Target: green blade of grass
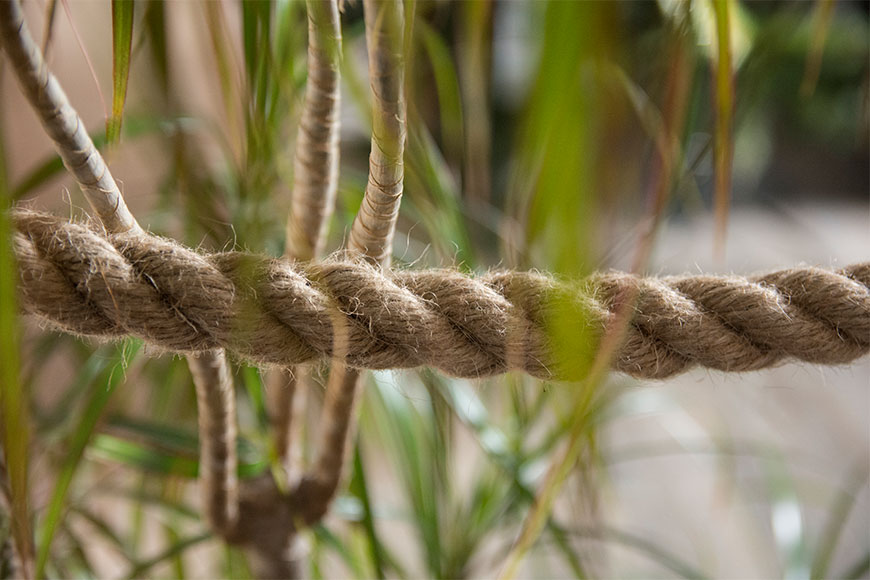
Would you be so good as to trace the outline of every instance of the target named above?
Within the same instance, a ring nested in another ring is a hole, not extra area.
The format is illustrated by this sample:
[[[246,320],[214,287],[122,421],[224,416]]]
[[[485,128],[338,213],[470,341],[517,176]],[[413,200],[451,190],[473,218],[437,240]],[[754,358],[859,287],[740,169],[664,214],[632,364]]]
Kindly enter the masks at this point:
[[[363,567],[358,558],[355,557],[352,550],[336,535],[321,524],[313,528],[313,534],[317,544],[321,544],[332,549],[353,573],[351,577],[362,578],[367,576]],[[312,577],[322,577],[318,566],[311,574]],[[313,558],[311,564],[317,564],[317,559]]]
[[[82,506],[74,506],[70,510],[87,522],[96,534],[104,539],[106,544],[113,548],[113,552],[130,563],[130,556],[127,551],[128,546],[116,532],[109,523],[88,509]]]
[[[132,44],[134,0],[112,0],[113,86],[112,111],[106,127],[106,137],[109,144],[116,145],[120,139],[123,112],[126,98],[130,66]]]
[[[106,348],[102,348],[95,351],[80,364],[76,376],[58,399],[57,403],[42,413],[35,407],[33,412],[38,432],[42,432],[50,429],[52,433],[62,436],[70,435],[66,430],[72,430],[74,423],[74,417],[70,416],[70,412],[87,393],[89,388],[113,361],[112,357],[106,354],[110,351]]]
[[[174,450],[163,450],[124,438],[106,434],[98,434],[93,440],[88,450],[90,457],[127,465],[140,471],[194,479],[198,476],[199,463],[196,457],[196,451],[187,450],[188,456],[183,455],[184,451]],[[268,463],[264,460],[244,463],[240,463],[238,469],[238,477],[243,478],[249,478],[259,475],[268,467]]]
[[[614,528],[606,527],[602,529],[578,530],[572,530],[572,534],[583,537],[604,539],[631,548],[644,555],[683,578],[703,580],[708,576],[687,562],[653,542],[642,537]]]
[[[151,0],[146,3],[142,23],[144,30],[144,37],[148,39],[148,43],[162,92],[167,95],[169,87],[169,54],[166,24],[166,0]]]
[[[172,545],[164,551],[149,559],[141,562],[133,567],[128,573],[126,578],[130,580],[137,578],[149,577],[147,573],[154,567],[162,563],[173,559],[187,550],[211,538],[211,533],[204,533],[183,539]]]
[[[720,261],[724,258],[726,233],[731,193],[731,177],[734,145],[733,140],[734,82],[731,34],[731,0],[714,0],[714,11],[716,27],[717,49],[717,56],[715,72],[715,106],[714,171],[715,175],[714,212],[715,229],[714,236],[714,250],[716,258]]]
[[[412,511],[412,523],[417,529],[422,545],[428,574],[434,577],[442,577],[442,526],[440,509],[443,491],[439,485],[437,459],[445,455],[436,448],[437,442],[432,436],[434,419],[430,400],[425,396],[414,403],[380,375],[372,373],[373,388],[366,389],[368,408],[374,424],[379,431],[382,440],[401,475],[404,490]]]
[[[116,362],[109,371],[103,374],[102,380],[95,381],[94,390],[87,404],[83,410],[81,418],[69,444],[65,460],[57,479],[42,524],[36,570],[36,578],[44,577],[45,567],[49,558],[52,540],[61,520],[70,486],[99,419],[114,390],[125,378],[124,372],[141,348],[142,344],[140,340],[128,339],[115,358]]]
[[[865,552],[852,566],[848,567],[844,573],[836,576],[836,578],[843,578],[849,580],[857,580],[861,578],[865,578],[870,568],[870,552]]]
[[[145,472],[195,479],[198,472],[198,461],[194,458],[181,456],[176,454],[157,451],[140,444],[117,437],[104,434],[99,434],[93,438],[88,450],[88,457],[92,459],[104,460],[110,463],[126,465]]]
[[[830,29],[836,0],[815,0],[815,5],[813,17],[813,29],[812,38],[807,55],[804,75],[801,83],[800,92],[803,97],[810,97],[815,90],[821,69],[822,59],[824,53],[827,36]]]
[[[8,478],[11,525],[11,533],[19,562],[25,566],[25,575],[29,576],[33,545],[28,502],[28,407],[26,395],[22,388],[19,369],[20,362],[18,316],[16,282],[18,278],[17,269],[12,247],[12,227],[6,210],[12,204],[8,185],[5,150],[0,126],[0,388],[0,442],[5,460],[5,474]]]
[[[102,496],[110,496],[125,500],[139,503],[146,506],[153,506],[162,510],[174,516],[180,517],[192,523],[201,522],[201,516],[198,510],[190,506],[168,499],[162,494],[158,494],[147,490],[138,485],[134,488],[130,487],[120,487],[99,485],[97,488]]]
[[[828,520],[820,538],[818,547],[812,560],[810,578],[825,578],[829,576],[829,566],[837,546],[838,541],[861,490],[865,487],[870,476],[870,467],[866,458],[862,458],[847,476],[842,489],[835,497],[831,507],[827,510]]]
[[[523,473],[524,468],[530,463],[534,455],[525,455],[520,444],[519,448],[510,446],[507,437],[489,418],[486,408],[466,381],[457,379],[449,380],[434,374],[430,376],[436,381],[441,383],[441,390],[456,417],[472,430],[481,448],[491,462],[504,472],[509,479],[512,487],[522,501],[522,505],[531,504],[535,501],[535,495],[528,485]],[[587,575],[576,553],[572,548],[568,540],[566,531],[550,517],[544,525],[555,541],[560,552],[576,577],[583,578]],[[515,508],[519,502],[509,499],[509,508]],[[551,446],[543,448],[551,450],[559,439],[553,437]],[[475,509],[482,509],[481,502],[471,502]],[[526,432],[526,427],[522,427],[522,432]]]
[[[435,87],[438,100],[441,134],[444,150],[452,162],[461,160],[464,140],[463,133],[463,116],[458,77],[447,45],[443,37],[436,33],[431,26],[421,19],[417,19],[416,26],[418,31],[435,77]]]

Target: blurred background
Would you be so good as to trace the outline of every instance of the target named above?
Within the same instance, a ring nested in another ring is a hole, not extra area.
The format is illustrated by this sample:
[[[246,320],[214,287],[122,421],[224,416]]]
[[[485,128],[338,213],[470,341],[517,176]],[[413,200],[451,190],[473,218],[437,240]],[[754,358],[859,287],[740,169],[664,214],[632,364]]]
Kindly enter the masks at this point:
[[[870,3],[845,0],[739,2],[406,0],[408,137],[405,194],[393,253],[399,266],[538,269],[569,277],[610,268],[657,274],[692,272],[742,273],[805,264],[834,268],[870,258]],[[699,369],[665,382],[640,382],[616,374],[594,384],[544,383],[518,375],[466,382],[424,370],[369,373],[360,414],[360,431],[346,485],[323,524],[306,534],[312,577],[493,577],[501,571],[547,473],[570,446],[578,457],[519,572],[523,577],[870,577],[870,362],[865,358],[845,368],[793,364],[741,376]],[[149,2],[135,2],[131,67],[120,142],[102,149],[137,219],[153,231],[208,250],[239,248],[280,256],[289,201],[294,141],[305,80],[306,15],[303,2]],[[29,402],[31,497],[38,553],[57,577],[247,577],[243,555],[210,538],[198,514],[195,397],[186,362],[137,343],[102,345],[44,331],[36,320],[22,319],[21,380]],[[102,144],[112,101],[112,21],[109,1],[25,1],[28,23],[72,102]],[[87,206],[5,67],[0,66],[4,190],[15,203],[80,217]],[[341,183],[327,248],[340,249],[365,189],[371,128],[361,1],[343,3]],[[270,468],[263,371],[237,364],[243,478]],[[327,369],[321,368],[307,394],[308,422],[314,428]],[[726,18],[731,42],[721,47],[716,31]],[[733,172],[715,160],[733,150]],[[8,535],[8,518],[0,513],[0,542]]]

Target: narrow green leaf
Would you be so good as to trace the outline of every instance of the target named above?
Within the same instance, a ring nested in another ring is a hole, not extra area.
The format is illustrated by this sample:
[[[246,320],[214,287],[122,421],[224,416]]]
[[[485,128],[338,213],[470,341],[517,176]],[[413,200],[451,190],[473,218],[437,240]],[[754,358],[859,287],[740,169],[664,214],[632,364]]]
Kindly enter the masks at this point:
[[[731,38],[731,0],[714,0],[714,8],[717,38],[717,56],[715,75],[715,107],[716,117],[714,147],[714,168],[715,180],[714,203],[714,219],[715,223],[714,246],[717,259],[723,260],[729,207],[730,203],[733,154],[733,120],[734,98],[733,60]]]
[[[691,564],[666,550],[654,542],[619,529],[607,527],[593,529],[575,530],[571,534],[592,539],[601,539],[625,546],[645,555],[650,559],[675,573],[678,577],[690,579],[703,579],[709,577]]]
[[[90,457],[97,458],[111,462],[124,464],[141,471],[194,479],[198,476],[198,469],[199,463],[196,457],[195,451],[186,455],[177,450],[163,450],[141,443],[120,437],[106,434],[99,434],[94,439],[88,450]],[[238,474],[239,478],[247,478],[259,475],[268,467],[268,462],[264,460],[243,463],[239,463]]]
[[[104,373],[100,380],[95,381],[91,397],[84,409],[80,420],[67,449],[66,458],[60,472],[43,519],[37,558],[36,578],[44,577],[45,567],[49,557],[52,540],[61,520],[70,486],[80,464],[86,447],[107,403],[118,384],[125,378],[125,371],[143,345],[140,340],[128,339],[115,358],[116,363]]]
[[[830,28],[834,10],[835,0],[815,0],[815,5],[813,19],[813,33],[811,43],[808,51],[804,74],[800,90],[801,95],[806,98],[812,95],[816,87],[821,69],[822,59],[828,34]]]
[[[851,580],[857,580],[861,578],[865,578],[870,568],[870,551],[863,554],[860,558],[843,573],[835,577]]]
[[[463,134],[463,115],[458,76],[446,42],[433,28],[422,19],[417,19],[417,26],[423,46],[430,61],[435,80],[436,89],[438,98],[441,133],[444,149],[453,160],[461,157],[464,139]]]
[[[369,494],[361,448],[358,441],[354,448],[353,467],[353,475],[350,486],[350,490],[360,501],[363,508],[363,516],[362,523],[370,552],[370,556],[376,577],[380,579],[385,578],[383,556],[384,547],[378,536],[375,527],[370,495]]]
[[[173,559],[190,548],[204,542],[212,537],[210,533],[204,533],[184,539],[168,547],[165,551],[150,559],[141,562],[132,568],[128,573],[126,577],[129,579],[149,577],[148,573],[153,567],[162,563]]]
[[[138,470],[193,479],[197,477],[198,467],[198,461],[194,458],[152,449],[141,444],[110,435],[104,434],[98,434],[94,439],[88,450],[89,458],[104,460],[111,463],[118,463],[126,465]]]
[[[323,525],[318,525],[313,528],[313,535],[317,542],[333,550],[340,558],[352,571],[352,577],[362,578],[367,576],[364,569],[363,569],[359,560],[354,555],[352,551],[347,544]],[[318,574],[312,574],[315,578]]]
[[[122,119],[128,84],[132,44],[134,0],[112,0],[113,69],[113,88],[112,113],[107,123],[106,134],[107,140],[110,145],[117,144],[120,139]]]
[[[7,477],[9,482],[0,481],[2,485],[8,484],[8,488],[11,513],[11,534],[18,554],[32,554],[32,537],[28,501],[28,407],[26,395],[22,388],[19,369],[20,363],[18,313],[16,283],[18,276],[12,248],[12,227],[6,210],[12,204],[7,178],[5,150],[0,126],[0,388],[0,441],[5,459],[5,473],[0,468],[0,478]]]
[[[810,578],[824,578],[829,577],[829,566],[845,526],[861,492],[867,485],[868,477],[870,477],[870,466],[866,458],[861,458],[858,463],[847,475],[841,491],[837,493],[830,507],[827,511],[828,519],[820,538],[818,546],[812,560]]]

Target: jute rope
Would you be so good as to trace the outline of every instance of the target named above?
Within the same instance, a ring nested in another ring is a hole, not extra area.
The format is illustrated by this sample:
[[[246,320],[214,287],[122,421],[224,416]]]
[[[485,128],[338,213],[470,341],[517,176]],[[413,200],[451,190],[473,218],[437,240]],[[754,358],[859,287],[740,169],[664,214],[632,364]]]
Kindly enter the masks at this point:
[[[501,271],[473,278],[451,270],[383,271],[363,261],[340,256],[315,264],[293,263],[240,252],[201,254],[172,241],[136,231],[106,234],[86,226],[28,210],[13,211],[22,308],[66,332],[107,338],[131,335],[174,352],[200,352],[222,347],[254,363],[286,365],[332,357],[354,367],[376,369],[430,366],[452,375],[476,378],[518,369],[544,379],[581,379],[587,361],[624,300],[636,300],[626,337],[613,362],[614,369],[639,377],[664,378],[697,365],[728,371],[748,371],[770,366],[788,358],[823,364],[842,364],[870,351],[870,262],[833,272],[807,266],[749,277],[721,276],[641,278],[621,273],[596,274],[580,282],[564,283],[541,274]],[[556,331],[561,338],[569,328],[567,347],[549,338]]]

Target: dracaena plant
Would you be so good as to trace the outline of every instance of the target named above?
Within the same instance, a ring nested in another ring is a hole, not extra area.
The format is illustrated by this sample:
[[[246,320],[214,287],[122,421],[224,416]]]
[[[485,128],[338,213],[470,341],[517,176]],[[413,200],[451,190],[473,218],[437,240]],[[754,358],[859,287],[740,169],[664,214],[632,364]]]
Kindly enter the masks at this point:
[[[76,3],[46,1],[42,43],[35,42],[36,3],[0,2],[4,78],[14,76],[58,153],[12,185],[4,163],[15,136],[0,139],[0,191],[4,209],[33,193],[67,168],[104,233],[148,236],[140,223],[206,249],[252,248],[292,263],[316,262],[337,249],[381,272],[410,261],[471,272],[494,264],[519,269],[538,267],[575,279],[608,262],[598,245],[623,211],[636,221],[637,242],[621,253],[632,272],[643,272],[653,254],[653,241],[668,213],[700,203],[698,167],[711,159],[714,252],[722,256],[727,229],[736,128],[741,121],[741,87],[781,69],[763,58],[795,51],[789,42],[776,40],[793,20],[802,25],[800,92],[806,100],[825,81],[822,57],[827,45],[843,63],[862,55],[861,33],[835,17],[833,1],[819,0],[799,15],[784,9],[756,15],[732,0],[697,0],[651,4],[393,0],[166,3],[116,0],[106,4],[112,47],[112,96],[105,129],[90,133],[53,72],[57,28],[77,13]],[[556,301],[548,334],[581,383],[553,385],[518,373],[471,382],[427,370],[371,373],[342,365],[347,345],[335,332],[330,363],[260,370],[215,349],[184,357],[142,357],[142,341],[128,339],[119,347],[29,331],[21,345],[11,223],[0,211],[0,444],[0,577],[151,576],[301,577],[439,577],[543,575],[606,576],[613,570],[597,544],[638,554],[652,564],[642,574],[711,575],[703,561],[605,521],[600,493],[615,458],[601,453],[602,430],[627,406],[628,379],[608,374],[641,296],[630,293],[613,306],[611,329],[600,341],[577,326],[572,303]],[[859,460],[849,472],[816,544],[780,545],[790,570],[826,576],[868,470]],[[137,197],[107,159],[144,136],[164,144],[168,169],[149,184],[159,194],[152,210],[133,215],[125,200]],[[178,40],[202,39],[205,68],[218,89],[221,117],[213,125],[183,107],[191,85],[174,70],[187,47]],[[718,442],[702,453],[763,459],[777,507],[795,490],[774,447]],[[43,364],[59,351],[78,369],[58,400],[46,403],[30,392]],[[127,79],[141,74],[160,97],[143,111]],[[204,570],[193,549],[209,544],[216,559]],[[865,575],[870,561],[861,554],[844,575]],[[44,469],[54,475],[50,486],[28,485],[34,483]],[[702,130],[711,134],[699,153],[692,140]],[[107,568],[105,551],[122,560],[122,568]],[[182,28],[185,9],[196,15],[196,24]]]

